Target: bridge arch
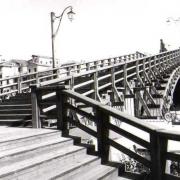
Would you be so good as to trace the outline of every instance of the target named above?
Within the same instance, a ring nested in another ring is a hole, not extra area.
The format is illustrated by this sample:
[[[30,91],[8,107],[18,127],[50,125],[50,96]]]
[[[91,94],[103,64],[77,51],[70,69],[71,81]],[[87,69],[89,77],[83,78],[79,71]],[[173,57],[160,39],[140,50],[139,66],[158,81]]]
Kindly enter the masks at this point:
[[[176,110],[180,109],[180,79],[179,77],[176,85],[174,89],[173,96],[172,94],[173,100],[173,102],[175,109],[178,109]]]

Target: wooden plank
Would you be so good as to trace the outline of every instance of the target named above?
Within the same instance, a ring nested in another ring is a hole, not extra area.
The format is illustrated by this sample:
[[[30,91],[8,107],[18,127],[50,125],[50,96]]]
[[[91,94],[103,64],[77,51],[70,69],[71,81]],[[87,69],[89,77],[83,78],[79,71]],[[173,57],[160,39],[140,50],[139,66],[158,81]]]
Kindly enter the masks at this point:
[[[70,97],[80,101],[95,108],[98,106],[100,106],[103,111],[108,113],[109,115],[114,117],[115,118],[120,119],[122,121],[134,126],[148,132],[156,131],[157,127],[150,124],[146,124],[143,122],[139,121],[139,119],[135,117],[129,115],[119,111],[113,108],[108,107],[110,106],[103,105],[99,102],[96,101],[92,99],[82,95],[76,92],[74,92],[70,90],[63,90],[63,94],[64,93]]]
[[[179,176],[169,175],[171,174],[166,174],[164,175],[162,180],[179,180],[180,179]]]
[[[52,97],[56,96],[56,92],[53,92],[46,94],[42,96],[42,100],[48,99]]]
[[[109,123],[108,126],[110,127],[108,128],[119,134],[127,138],[140,145],[148,149],[150,148],[150,143],[142,139],[137,136],[126,131],[125,130],[114,125]]]
[[[111,81],[110,83],[108,83],[98,87],[98,90],[101,90],[106,88],[112,85]]]
[[[18,85],[18,83],[11,83],[13,84],[2,85],[1,84],[0,89],[11,87]]]
[[[104,80],[105,79],[111,77],[111,74],[106,74],[108,75],[105,75],[101,77],[98,78],[98,81]]]
[[[68,117],[68,122],[72,123],[73,124],[82,130],[91,135],[94,137],[97,137],[97,132],[80,123],[80,122],[75,121],[69,118]]]
[[[114,141],[115,140],[108,139],[108,143],[112,146],[120,151],[125,154],[136,160],[144,165],[145,165],[145,166],[150,168],[151,166],[151,162],[148,160],[139,155],[132,151],[120,144]]]
[[[180,155],[178,152],[176,155],[176,152],[167,152],[166,155],[166,159],[169,160],[176,161],[180,161]]]
[[[44,82],[40,82],[40,84],[39,82],[40,86],[45,86],[58,83],[64,81],[70,80],[71,78],[71,76],[65,76],[67,77],[55,78],[57,79],[48,80]]]
[[[123,73],[123,70],[121,70],[114,73],[115,76],[119,74]]]
[[[179,131],[175,131],[162,129],[158,129],[157,131],[160,137],[165,137],[166,139],[179,141],[180,143],[180,132]]]
[[[91,80],[81,83],[78,84],[73,86],[75,87],[72,88],[77,89],[87,85],[91,84],[95,81],[94,80]]]
[[[87,96],[95,92],[95,90],[93,89],[91,90],[90,90],[82,94],[82,95]]]
[[[80,109],[71,105],[72,104],[65,104],[67,105],[67,109],[68,107],[71,111],[72,110],[77,113],[83,116],[84,116],[92,121],[96,122],[95,119],[95,118],[92,114],[88,113],[87,112]]]

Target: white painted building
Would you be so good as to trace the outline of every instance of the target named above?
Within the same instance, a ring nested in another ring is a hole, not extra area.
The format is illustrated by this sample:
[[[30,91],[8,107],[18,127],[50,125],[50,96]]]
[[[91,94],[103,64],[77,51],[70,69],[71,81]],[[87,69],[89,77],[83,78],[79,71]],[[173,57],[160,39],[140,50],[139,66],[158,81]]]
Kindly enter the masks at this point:
[[[32,55],[32,60],[31,58],[28,62],[28,71],[29,73],[38,72],[45,70],[51,69],[52,67],[52,58],[50,57],[44,56]],[[60,67],[60,61],[59,59],[55,59],[55,65],[56,67]]]

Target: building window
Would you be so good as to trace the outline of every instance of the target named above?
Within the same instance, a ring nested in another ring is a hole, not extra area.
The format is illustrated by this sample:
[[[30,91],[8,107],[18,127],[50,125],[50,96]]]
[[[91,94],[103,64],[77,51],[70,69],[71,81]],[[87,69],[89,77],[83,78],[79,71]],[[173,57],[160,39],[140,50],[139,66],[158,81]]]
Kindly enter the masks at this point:
[[[34,68],[34,72],[38,71],[37,70],[37,68]]]
[[[31,71],[31,69],[29,69],[29,74]]]

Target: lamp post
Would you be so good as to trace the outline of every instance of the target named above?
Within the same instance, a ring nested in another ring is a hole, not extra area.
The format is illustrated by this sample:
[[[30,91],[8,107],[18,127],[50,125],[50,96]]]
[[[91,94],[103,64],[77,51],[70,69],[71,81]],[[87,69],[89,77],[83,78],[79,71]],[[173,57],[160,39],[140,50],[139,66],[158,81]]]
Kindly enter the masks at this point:
[[[73,19],[73,17],[75,14],[72,9],[73,9],[72,6],[69,6],[65,8],[61,14],[62,15],[56,16],[54,12],[51,12],[50,17],[51,15],[51,33],[52,49],[52,68],[55,68],[55,59],[54,44],[55,38],[59,30],[62,19],[63,16],[68,9],[70,10],[67,13],[67,15],[70,21],[74,20]],[[58,18],[59,22],[59,23],[57,27],[56,31],[54,31],[54,24],[55,20],[57,20]]]

